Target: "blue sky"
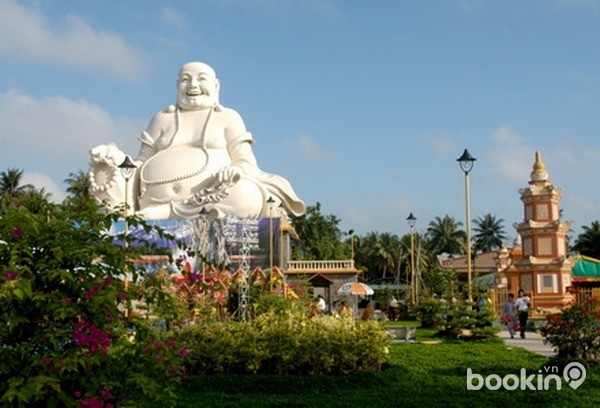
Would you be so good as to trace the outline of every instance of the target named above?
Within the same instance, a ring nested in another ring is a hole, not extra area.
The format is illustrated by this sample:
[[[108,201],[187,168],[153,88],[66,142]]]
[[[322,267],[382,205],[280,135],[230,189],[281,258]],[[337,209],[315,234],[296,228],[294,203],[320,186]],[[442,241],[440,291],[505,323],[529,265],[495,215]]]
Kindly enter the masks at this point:
[[[196,60],[213,65],[221,82],[221,103],[239,111],[256,140],[255,153],[262,169],[285,176],[308,205],[320,202],[324,213],[339,216],[343,230],[391,232],[402,235],[409,231],[405,219],[411,211],[417,216],[417,230],[423,232],[434,217],[449,214],[464,223],[464,177],[456,161],[466,147],[478,159],[470,177],[472,219],[490,213],[504,219],[509,237],[516,234],[512,224],[524,218],[518,190],[527,186],[536,150],[540,150],[553,182],[564,189],[564,218],[573,221],[574,236],[600,216],[600,0],[490,1],[471,0],[421,1],[295,0],[196,0],[160,1],[0,0],[0,169],[24,168],[27,180],[52,192],[56,200],[64,198],[64,180],[70,172],[87,169],[89,148],[113,141],[134,156],[138,150],[137,137],[154,113],[175,101],[177,70],[183,63]]]

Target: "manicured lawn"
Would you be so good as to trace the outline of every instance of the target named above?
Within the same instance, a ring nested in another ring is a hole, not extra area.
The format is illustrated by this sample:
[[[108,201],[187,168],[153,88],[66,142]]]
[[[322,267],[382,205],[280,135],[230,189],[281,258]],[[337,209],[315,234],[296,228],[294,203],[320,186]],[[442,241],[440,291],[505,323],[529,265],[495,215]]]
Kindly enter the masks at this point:
[[[506,347],[500,339],[481,342],[445,342],[438,344],[421,344],[415,343],[395,344],[390,347],[390,365],[378,373],[358,373],[343,377],[307,376],[271,376],[227,375],[197,376],[190,378],[180,392],[179,407],[350,407],[362,406],[377,407],[488,407],[503,406],[508,407],[538,405],[546,407],[600,407],[600,364],[588,367],[586,381],[575,391],[564,382],[562,390],[538,391],[527,390],[471,391],[467,390],[466,372],[468,367],[478,374],[519,375],[520,369],[525,368],[528,374],[537,373],[549,361],[545,358],[521,349]],[[433,332],[418,330],[417,339],[433,340]]]

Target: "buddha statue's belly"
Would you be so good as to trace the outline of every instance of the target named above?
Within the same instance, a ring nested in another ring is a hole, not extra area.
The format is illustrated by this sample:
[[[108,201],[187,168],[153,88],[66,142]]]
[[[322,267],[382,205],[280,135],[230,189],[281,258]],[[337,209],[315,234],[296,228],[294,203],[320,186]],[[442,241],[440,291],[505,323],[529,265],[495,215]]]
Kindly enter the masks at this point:
[[[140,207],[161,203],[180,200],[191,195],[191,189],[207,177],[208,156],[204,150],[200,148],[185,146],[169,148],[158,152],[152,156],[141,166],[139,175],[140,185]]]
[[[210,186],[215,183],[214,174],[231,162],[227,151],[208,151],[200,147],[186,146],[176,146],[158,152],[152,156],[141,166],[139,176],[140,186],[139,204],[140,208],[163,203],[182,201]]]

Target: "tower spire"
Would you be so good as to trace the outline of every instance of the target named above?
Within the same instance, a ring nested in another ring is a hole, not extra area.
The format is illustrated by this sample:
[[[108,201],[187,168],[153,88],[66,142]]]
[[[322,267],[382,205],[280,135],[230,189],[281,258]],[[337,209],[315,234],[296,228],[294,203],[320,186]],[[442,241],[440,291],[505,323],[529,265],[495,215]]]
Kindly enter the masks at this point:
[[[535,162],[532,171],[530,175],[530,179],[529,184],[539,184],[548,182],[549,178],[546,168],[545,164],[543,163],[541,154],[538,150],[535,153]]]

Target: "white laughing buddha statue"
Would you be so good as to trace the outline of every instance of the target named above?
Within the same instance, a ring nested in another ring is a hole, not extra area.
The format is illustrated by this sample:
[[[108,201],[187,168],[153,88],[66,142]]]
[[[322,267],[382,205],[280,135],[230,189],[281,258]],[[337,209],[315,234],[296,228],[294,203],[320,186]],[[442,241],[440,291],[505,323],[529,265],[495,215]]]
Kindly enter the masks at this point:
[[[181,66],[178,79],[177,106],[171,106],[156,114],[140,137],[141,147],[139,154],[133,161],[137,167],[129,183],[127,202],[143,219],[184,219],[197,217],[203,210],[214,216],[233,215],[239,217],[257,216],[264,217],[270,216],[267,201],[271,198],[276,201],[272,205],[276,207],[280,205],[290,214],[298,216],[305,212],[305,206],[286,179],[260,170],[252,150],[253,138],[246,128],[242,118],[236,111],[219,104],[219,82],[213,69],[205,63],[191,62]],[[118,167],[126,155],[114,144],[100,145],[90,151],[90,193],[99,202],[104,202],[110,209],[125,202],[125,182]]]

